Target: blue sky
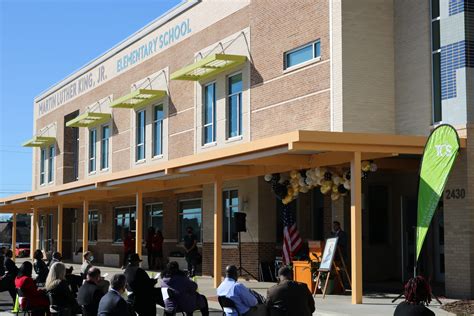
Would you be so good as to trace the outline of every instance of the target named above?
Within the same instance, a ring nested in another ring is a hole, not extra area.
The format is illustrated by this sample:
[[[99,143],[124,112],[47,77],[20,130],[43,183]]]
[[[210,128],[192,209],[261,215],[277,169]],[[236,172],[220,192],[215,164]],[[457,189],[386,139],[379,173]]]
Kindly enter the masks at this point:
[[[33,136],[32,122],[33,99],[37,95],[124,39],[180,2],[179,0],[61,0],[52,1],[30,0],[0,0],[0,197],[19,193],[31,190],[31,149],[21,147],[21,143]]]

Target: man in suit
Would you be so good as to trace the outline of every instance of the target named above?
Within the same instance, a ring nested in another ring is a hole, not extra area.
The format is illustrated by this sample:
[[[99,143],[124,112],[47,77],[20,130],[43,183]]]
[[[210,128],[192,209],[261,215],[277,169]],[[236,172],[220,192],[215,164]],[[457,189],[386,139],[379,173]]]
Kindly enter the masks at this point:
[[[88,315],[97,315],[100,300],[104,294],[98,286],[97,286],[100,281],[101,277],[101,271],[96,267],[90,267],[87,272],[86,280],[83,285],[79,289],[77,298],[79,305],[81,305]]]
[[[108,293],[104,295],[100,301],[97,315],[102,316],[129,316],[134,315],[130,310],[128,304],[122,296],[126,289],[126,278],[124,274],[115,274],[112,279],[111,284],[111,288]]]
[[[279,283],[268,290],[266,304],[271,316],[282,315],[291,315],[310,316],[315,310],[315,305],[313,297],[306,284],[294,281],[293,280],[293,275],[292,270],[288,267],[284,266],[278,270]]]
[[[129,258],[129,263],[124,272],[127,283],[127,290],[132,293],[129,296],[129,302],[133,307],[135,311],[138,315],[156,315],[156,305],[161,293],[159,289],[154,287],[158,280],[154,279],[150,279],[146,271],[139,267],[139,263],[142,261],[137,253],[132,253]]]
[[[331,234],[331,237],[338,237],[338,248],[340,249],[345,262],[347,263],[347,241],[348,243],[347,233],[341,229],[341,225],[339,221],[334,221],[333,224],[333,230]]]

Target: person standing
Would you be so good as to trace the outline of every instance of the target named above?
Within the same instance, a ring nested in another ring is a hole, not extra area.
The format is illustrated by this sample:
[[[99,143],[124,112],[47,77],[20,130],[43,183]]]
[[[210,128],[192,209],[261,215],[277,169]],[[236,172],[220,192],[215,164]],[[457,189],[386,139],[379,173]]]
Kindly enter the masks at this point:
[[[1,247],[0,250],[0,277],[4,275],[5,273],[5,268],[4,264],[5,256],[5,251],[6,251],[5,247]]]
[[[98,311],[98,316],[130,316],[135,315],[131,311],[126,301],[122,296],[126,290],[126,278],[124,274],[115,274],[112,278],[111,283],[111,287],[107,294],[104,295],[100,301]]]
[[[348,240],[347,237],[347,233],[341,229],[341,225],[339,221],[334,221],[333,224],[333,230],[331,234],[331,237],[338,237],[338,242],[337,240],[338,247],[341,251],[344,260],[347,264],[347,244]]]
[[[187,262],[188,270],[188,276],[192,278],[195,274],[196,267],[197,263],[197,258],[199,254],[197,246],[197,238],[193,231],[193,228],[189,226],[186,229],[187,234],[184,237],[184,246],[186,253],[185,258]]]
[[[135,239],[130,231],[127,231],[127,232],[123,241],[124,252],[123,259],[123,264],[122,269],[125,269],[127,265],[129,256],[135,252]]]
[[[96,267],[92,267],[88,269],[85,282],[83,284],[79,289],[77,296],[77,301],[83,308],[87,313],[87,315],[97,315],[100,301],[104,294],[98,286],[101,279],[101,271]]]
[[[285,266],[279,269],[278,273],[279,283],[268,289],[267,295],[266,304],[271,316],[287,313],[291,313],[293,315],[310,316],[315,310],[315,305],[313,297],[306,284],[294,281],[293,280],[293,275],[292,271],[289,267]]]
[[[147,231],[147,235],[146,239],[145,248],[147,249],[147,253],[148,269],[154,269],[155,267],[153,252],[153,240],[155,233],[155,231],[153,227],[149,227]]]
[[[153,237],[152,245],[153,257],[153,264],[156,269],[163,269],[163,243],[164,239],[162,234],[160,230],[157,230]]]

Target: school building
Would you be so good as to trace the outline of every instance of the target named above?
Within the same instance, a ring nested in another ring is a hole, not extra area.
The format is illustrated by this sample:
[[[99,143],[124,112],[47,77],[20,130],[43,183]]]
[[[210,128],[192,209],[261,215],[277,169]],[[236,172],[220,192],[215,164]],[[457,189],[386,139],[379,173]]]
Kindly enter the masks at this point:
[[[184,1],[34,99],[33,137],[22,145],[33,147],[32,191],[0,199],[0,212],[32,213],[32,249],[58,250],[71,260],[81,260],[76,251],[91,249],[100,264],[121,266],[124,232],[135,233],[137,253],[147,256],[143,242],[148,226],[163,231],[165,260],[183,251],[183,237],[187,226],[194,227],[203,257],[202,275],[221,276],[225,265],[238,263],[238,239],[234,223],[234,212],[247,213],[247,231],[241,234],[243,267],[258,276],[259,262],[272,262],[281,255],[283,228],[280,203],[265,177],[276,173],[288,187],[287,201],[295,213],[297,227],[304,240],[323,240],[331,234],[332,220],[338,220],[349,237],[349,257],[353,286],[352,303],[361,303],[363,290],[373,284],[396,284],[397,288],[412,275],[417,203],[418,168],[426,139],[433,127],[442,122],[455,126],[460,136],[461,150],[436,213],[421,255],[420,270],[445,290],[447,297],[474,298],[474,201],[470,192],[474,190],[474,146],[469,140],[474,120],[472,79],[473,55],[472,2],[467,0],[297,0],[279,1],[237,0],[230,1],[192,0]]]

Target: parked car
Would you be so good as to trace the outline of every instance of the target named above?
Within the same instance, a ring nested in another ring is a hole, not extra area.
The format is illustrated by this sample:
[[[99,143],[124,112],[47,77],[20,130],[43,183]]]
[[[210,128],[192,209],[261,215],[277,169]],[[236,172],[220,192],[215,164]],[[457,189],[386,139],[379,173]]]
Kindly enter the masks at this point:
[[[30,254],[30,244],[28,243],[17,243],[16,246],[16,251],[15,253],[16,257],[28,257]]]

